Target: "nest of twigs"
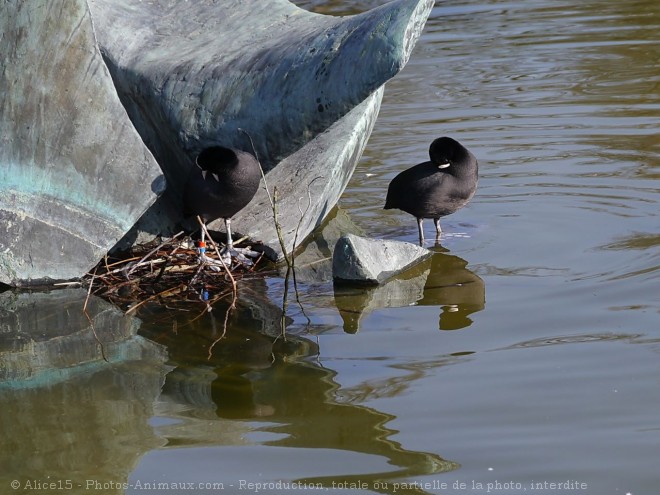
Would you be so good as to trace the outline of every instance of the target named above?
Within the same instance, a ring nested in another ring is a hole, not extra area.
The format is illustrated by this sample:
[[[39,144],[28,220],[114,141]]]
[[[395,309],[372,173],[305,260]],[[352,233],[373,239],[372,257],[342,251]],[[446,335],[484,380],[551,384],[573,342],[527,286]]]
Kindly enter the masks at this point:
[[[112,258],[106,257],[88,274],[84,277],[83,282],[89,284],[89,293],[108,300],[128,313],[132,313],[147,303],[156,303],[171,309],[190,309],[192,305],[199,307],[200,303],[206,305],[209,310],[216,301],[236,295],[236,280],[251,274],[263,265],[263,254],[252,260],[252,264],[248,265],[232,259],[231,263],[224,263],[219,255],[221,247],[211,239],[207,241],[206,260],[200,260],[200,252],[191,238],[180,233],[171,238],[145,245],[134,246],[130,251]]]

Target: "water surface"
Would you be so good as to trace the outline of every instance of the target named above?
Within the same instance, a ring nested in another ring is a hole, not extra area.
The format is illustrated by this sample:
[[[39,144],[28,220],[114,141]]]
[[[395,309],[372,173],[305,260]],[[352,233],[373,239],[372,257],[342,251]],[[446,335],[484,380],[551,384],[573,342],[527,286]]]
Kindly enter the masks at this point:
[[[102,483],[106,493],[140,493],[147,483],[194,483],[200,493],[255,491],[257,483],[290,483],[261,488],[274,495],[317,483],[335,493],[503,493],[654,494],[660,484],[656,461],[660,458],[660,324],[660,222],[658,215],[660,162],[660,6],[655,0],[613,1],[454,1],[438,2],[406,69],[388,84],[375,130],[337,212],[299,259],[299,305],[290,289],[286,319],[280,320],[285,280],[276,276],[241,284],[241,303],[225,326],[222,302],[211,314],[174,312],[155,306],[145,308],[116,347],[107,363],[90,358],[81,373],[60,374],[43,385],[42,361],[32,363],[34,387],[17,386],[30,376],[15,376],[0,389],[3,441],[0,487],[14,480],[72,480],[71,493],[87,493],[88,481]],[[416,220],[403,212],[382,209],[388,182],[402,169],[427,159],[429,142],[444,134],[460,140],[480,161],[479,190],[469,206],[445,220],[434,259],[379,290],[336,290],[329,281],[327,256],[338,231],[361,230],[370,236],[417,242]],[[299,0],[298,5],[325,14],[348,15],[374,7],[384,2]],[[26,335],[44,320],[28,310],[3,313],[1,330],[23,328]],[[117,327],[115,312],[99,302],[92,317],[96,328]],[[1,350],[28,351],[37,344],[14,333]],[[40,308],[44,301],[3,302],[4,307]],[[73,325],[52,307],[47,311],[60,325]],[[75,321],[88,340],[87,320]]]

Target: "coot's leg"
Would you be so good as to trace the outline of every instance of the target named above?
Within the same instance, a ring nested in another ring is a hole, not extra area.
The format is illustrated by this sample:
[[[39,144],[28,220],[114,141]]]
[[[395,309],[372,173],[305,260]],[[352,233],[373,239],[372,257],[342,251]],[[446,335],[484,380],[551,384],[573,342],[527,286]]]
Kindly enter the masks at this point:
[[[442,232],[442,230],[440,224],[440,218],[434,218],[434,222],[436,230],[436,237],[439,237]]]
[[[227,237],[226,246],[226,250],[230,251],[233,250],[233,242],[231,234],[231,219],[229,218],[225,218],[225,222]]]
[[[225,222],[227,233],[227,239],[226,246],[220,252],[221,260],[217,260],[209,257],[205,254],[206,250],[204,242],[205,238],[205,227],[202,225],[201,239],[199,253],[199,260],[200,264],[205,264],[215,271],[220,271],[222,267],[231,266],[232,262],[232,257],[244,265],[250,266],[254,263],[248,257],[256,258],[260,254],[247,248],[234,248],[231,233],[231,220],[226,217]]]
[[[244,265],[250,266],[254,263],[247,257],[257,258],[260,254],[248,248],[235,248],[233,245],[233,241],[231,235],[231,218],[225,218],[225,223],[227,234],[227,239],[225,248],[224,248],[221,253],[224,259],[226,256],[226,263],[230,265],[232,257]]]
[[[423,245],[424,240],[423,227],[423,218],[419,217],[421,218],[417,218],[418,228],[420,245]]]
[[[205,252],[205,230],[202,225],[198,253],[198,259],[200,264],[204,264]]]

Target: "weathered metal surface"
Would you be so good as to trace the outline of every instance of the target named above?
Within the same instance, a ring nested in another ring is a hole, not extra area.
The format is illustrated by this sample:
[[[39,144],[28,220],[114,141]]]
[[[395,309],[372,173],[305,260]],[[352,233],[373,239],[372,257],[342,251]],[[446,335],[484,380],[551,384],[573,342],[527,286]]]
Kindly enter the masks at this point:
[[[314,200],[299,229],[299,240],[305,237],[324,219],[341,195],[365,146],[377,116],[384,83],[398,73],[406,63],[432,7],[433,0],[398,0],[356,16],[338,17],[310,13],[285,0],[224,0],[213,2],[193,2],[170,0],[137,3],[131,0],[89,0],[98,39],[122,100],[138,130],[160,163],[168,180],[168,193],[139,223],[135,237],[141,232],[151,235],[167,228],[174,230],[181,219],[181,194],[188,172],[200,150],[215,144],[252,152],[251,142],[242,129],[249,133],[265,171],[270,189],[278,188],[280,218],[287,248],[291,247],[300,216],[299,204],[304,211],[309,191]],[[235,218],[232,226],[239,232],[266,243],[272,257],[282,257],[266,192],[261,191],[249,206]],[[223,228],[217,221],[212,227]]]
[[[0,73],[0,283],[23,285],[46,279],[66,279],[80,276],[92,267],[126,232],[153,202],[164,187],[161,170],[131,123],[118,97],[109,73],[99,52],[85,1],[56,0],[51,2],[10,1],[0,3],[0,57],[3,61]]]
[[[278,189],[280,218],[287,248],[291,248],[301,209],[306,211],[297,236],[304,239],[332,209],[345,187],[366,144],[377,115],[384,84],[405,65],[434,3],[430,0],[398,0],[356,16],[337,17],[308,13],[286,0],[219,0],[212,2],[107,0],[34,2],[20,0],[0,3],[0,56],[4,61],[0,77],[0,283],[17,285],[82,276],[121,239],[124,245],[177,230],[182,219],[181,195],[187,174],[200,149],[216,144],[252,151],[247,131],[268,174],[269,187]],[[234,219],[235,230],[267,243],[273,257],[281,257],[269,203],[262,190],[248,207]],[[308,197],[314,198],[308,211],[305,205]]]

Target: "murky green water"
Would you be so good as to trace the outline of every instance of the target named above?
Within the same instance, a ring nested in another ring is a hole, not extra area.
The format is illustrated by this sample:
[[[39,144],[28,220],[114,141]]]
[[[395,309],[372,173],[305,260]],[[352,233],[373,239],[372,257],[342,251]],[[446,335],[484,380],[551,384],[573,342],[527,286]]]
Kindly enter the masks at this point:
[[[299,259],[300,306],[289,292],[285,339],[281,335],[282,277],[242,283],[240,307],[232,313],[223,339],[225,309],[220,303],[211,314],[182,314],[151,306],[134,319],[97,299],[87,308],[109,363],[99,359],[97,342],[82,311],[86,291],[46,294],[0,294],[0,370],[6,379],[0,386],[0,493],[10,493],[14,479],[21,493],[46,493],[43,483],[54,483],[66,493],[140,493],[154,483],[172,483],[171,489],[150,493],[311,493],[318,482],[331,493],[518,494],[522,493],[655,494],[659,491],[660,425],[660,221],[658,217],[660,158],[660,5],[654,0],[572,2],[557,0],[438,2],[407,68],[388,85],[379,120],[360,164],[342,200],[341,209]],[[433,260],[376,291],[334,290],[328,278],[329,243],[352,222],[370,236],[416,242],[415,219],[395,210],[382,211],[388,181],[402,169],[425,159],[429,143],[440,135],[451,135],[469,147],[480,160],[480,187],[470,206],[443,221],[444,236]],[[318,12],[343,15],[374,7],[382,1],[299,1]]]

